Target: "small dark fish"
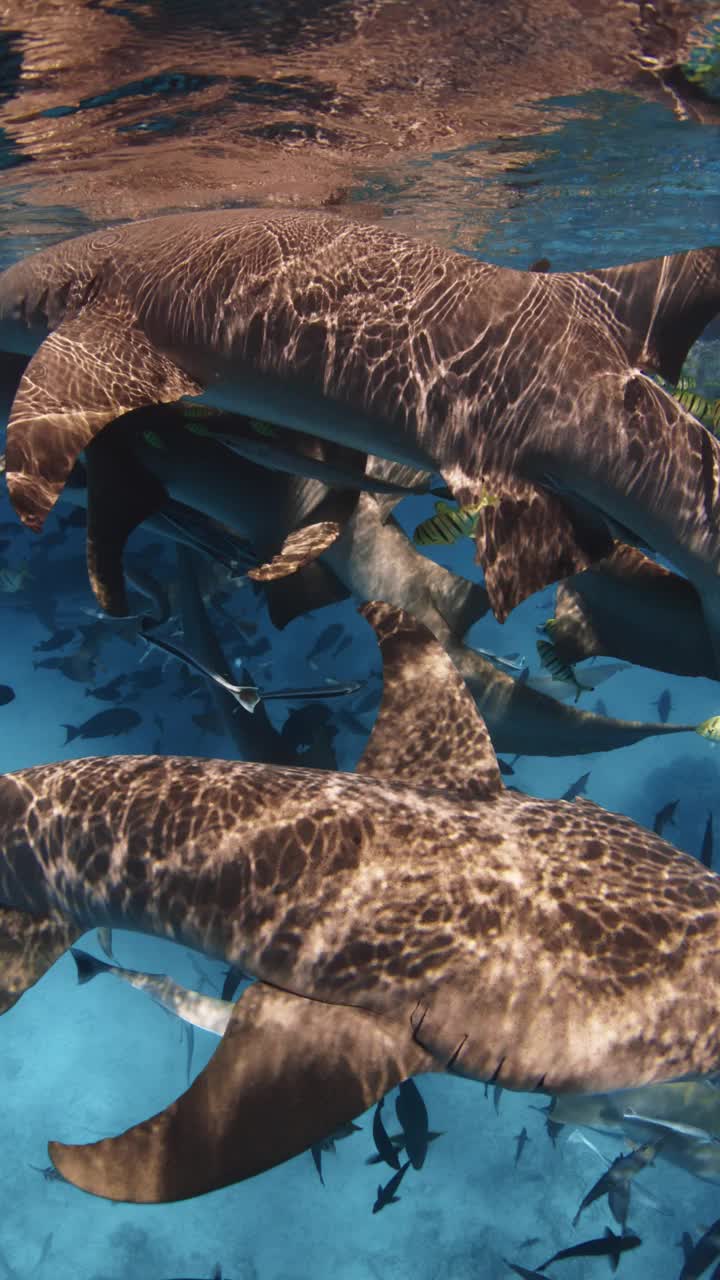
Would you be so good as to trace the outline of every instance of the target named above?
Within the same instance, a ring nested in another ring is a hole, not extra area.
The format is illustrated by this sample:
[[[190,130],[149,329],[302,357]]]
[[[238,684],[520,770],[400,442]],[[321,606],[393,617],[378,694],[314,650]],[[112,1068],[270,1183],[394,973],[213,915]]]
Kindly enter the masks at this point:
[[[575,782],[571,784],[561,797],[562,801],[572,801],[577,797],[585,794],[587,785],[590,775],[590,770],[580,776]]]
[[[686,1258],[678,1280],[697,1280],[703,1273],[716,1259],[720,1253],[720,1220],[718,1218],[692,1248]]]
[[[85,692],[85,696],[91,696],[100,700],[111,701],[115,701],[119,700],[124,696],[122,687],[125,683],[127,678],[124,674],[120,674],[104,685],[96,687],[89,687]]]
[[[45,659],[37,662],[33,662],[34,669],[44,669],[59,670],[67,678],[76,682],[87,684],[95,678],[96,658],[79,650],[65,657],[57,657]]]
[[[582,1211],[592,1203],[607,1194],[610,1209],[617,1222],[624,1228],[629,1211],[631,1179],[654,1160],[663,1139],[652,1143],[645,1143],[628,1154],[617,1157],[592,1187],[583,1199],[573,1220],[573,1227],[577,1225]]]
[[[339,642],[343,634],[343,627],[339,624],[331,624],[322,631],[307,656],[308,661],[312,660],[322,653],[330,650]]]
[[[532,1108],[545,1114],[545,1123],[546,1131],[551,1142],[554,1147],[557,1145],[557,1139],[559,1134],[564,1127],[564,1123],[558,1123],[552,1119],[552,1114],[557,1102],[557,1098],[553,1097],[547,1105],[542,1107],[533,1106]]]
[[[131,696],[139,692],[156,688],[163,682],[163,670],[161,665],[147,666],[144,670],[134,671],[130,678],[131,684]]]
[[[390,1134],[390,1141],[399,1153],[405,1149],[405,1139],[402,1133]],[[445,1135],[445,1131],[434,1131],[430,1130],[428,1133],[428,1143],[434,1142],[438,1138]],[[366,1158],[365,1163],[371,1165],[381,1163],[381,1158],[377,1153],[373,1153],[372,1155]]]
[[[499,1112],[501,1099],[503,1091],[503,1087],[496,1083],[493,1086],[493,1102],[495,1113],[498,1114]]]
[[[325,1186],[322,1170],[322,1152],[327,1151],[335,1152],[335,1145],[337,1141],[350,1137],[356,1132],[361,1132],[361,1127],[350,1121],[341,1125],[326,1138],[320,1142],[311,1146],[311,1154],[322,1185]]]
[[[653,824],[653,831],[657,834],[662,836],[665,825],[674,825],[674,816],[679,800],[675,800],[667,803],[656,813]]]
[[[72,639],[76,631],[71,628],[64,628],[55,632],[44,641],[39,642],[33,646],[33,650],[39,652],[50,652],[57,649],[65,647]]]
[[[423,1165],[427,1154],[429,1125],[427,1109],[421,1094],[413,1080],[409,1079],[400,1083],[396,1103],[396,1114],[404,1134],[406,1152],[414,1168],[419,1170]]]
[[[381,1160],[396,1170],[400,1170],[400,1163],[396,1149],[386,1131],[381,1114],[384,1102],[384,1098],[377,1103],[374,1115],[372,1131],[376,1149]]]
[[[524,1267],[520,1264],[516,1264],[506,1259],[502,1259],[505,1263],[513,1272],[524,1280],[550,1280],[543,1272],[537,1270],[532,1270]]]
[[[14,691],[10,686],[4,685],[0,685],[0,706],[8,704],[14,700],[16,695]]]
[[[523,1127],[519,1134],[514,1137],[517,1144],[514,1163],[514,1166],[517,1167],[525,1146],[530,1140],[529,1136],[525,1127]]]
[[[395,1194],[407,1170],[410,1166],[409,1159],[393,1176],[384,1187],[380,1185],[378,1186],[376,1199],[372,1209],[373,1215],[388,1205],[398,1202],[400,1197]]]
[[[141,722],[141,716],[134,710],[130,708],[118,708],[110,710],[103,711],[90,718],[79,726],[65,724],[61,725],[66,731],[65,745],[77,738],[87,739],[121,735],[138,726]]]
[[[667,723],[672,707],[672,701],[671,694],[669,689],[664,689],[657,699],[651,704],[657,707],[658,717],[661,723]]]
[[[576,1257],[607,1257],[611,1259],[611,1267],[615,1270],[623,1253],[639,1247],[642,1242],[639,1237],[631,1233],[618,1236],[608,1226],[603,1237],[593,1239],[559,1251],[541,1265],[541,1270],[559,1260]]]
[[[708,815],[701,849],[700,856],[701,863],[709,869],[712,869],[713,861],[713,817],[711,811]]]
[[[500,756],[497,759],[499,769],[502,776],[514,776],[514,771],[512,765],[503,760]]]

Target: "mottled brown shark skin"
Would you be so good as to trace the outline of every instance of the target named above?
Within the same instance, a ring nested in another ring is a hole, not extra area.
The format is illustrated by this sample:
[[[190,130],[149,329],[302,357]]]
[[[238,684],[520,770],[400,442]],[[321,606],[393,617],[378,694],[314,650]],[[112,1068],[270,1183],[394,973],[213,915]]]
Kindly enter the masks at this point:
[[[694,725],[624,720],[595,714],[558,701],[532,689],[498,669],[462,639],[471,624],[483,615],[483,589],[420,554],[392,517],[383,523],[375,496],[362,494],[340,537],[320,559],[358,600],[388,599],[423,623],[443,646],[466,683],[487,726],[496,752],[556,756],[614,750],[662,733],[692,732]]]
[[[212,405],[258,416],[425,469],[439,469],[461,504],[491,493],[497,500],[483,509],[477,527],[477,546],[494,612],[501,620],[524,596],[607,555],[618,529],[669,557],[699,589],[716,654],[720,651],[719,526],[720,444],[641,371],[650,370],[675,380],[689,347],[720,307],[720,249],[706,248],[606,270],[551,274],[502,269],[373,227],[314,214],[230,210],[155,218],[69,241],[12,266],[0,279],[1,346],[34,354],[19,386],[8,429],[8,482],[15,509],[31,527],[40,528],[79,452],[113,419],[137,407],[199,396]]]
[[[677,675],[712,678],[716,676],[714,652],[698,594],[690,582],[651,560],[637,549],[617,543],[611,555],[583,573],[566,580],[557,589],[551,639],[562,661],[574,663],[592,656],[611,655],[632,663]]]
[[[51,1143],[51,1156],[65,1177],[96,1194],[142,1202],[181,1199],[240,1180],[289,1157],[376,1100],[392,1083],[421,1070],[448,1070],[518,1089],[595,1092],[717,1070],[720,1058],[717,992],[720,975],[720,878],[648,831],[589,802],[547,802],[504,790],[484,723],[449,658],[424,628],[385,604],[364,610],[380,638],[386,675],[382,710],[356,775],[191,758],[134,757],[94,758],[28,769],[0,778],[0,899],[6,906],[10,947],[23,943],[3,1004],[13,1003],[22,987],[22,957],[27,956],[26,987],[38,978],[39,957],[59,954],[74,929],[112,924],[174,939],[240,966],[258,978],[249,1003],[242,997],[217,1054],[187,1092],[164,1112],[118,1136],[85,1147]]]

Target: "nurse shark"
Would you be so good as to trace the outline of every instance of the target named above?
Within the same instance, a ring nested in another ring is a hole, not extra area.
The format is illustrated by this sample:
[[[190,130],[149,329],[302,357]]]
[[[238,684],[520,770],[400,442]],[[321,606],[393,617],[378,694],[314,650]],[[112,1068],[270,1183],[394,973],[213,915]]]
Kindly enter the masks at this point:
[[[419,1072],[446,1071],[524,1091],[597,1092],[719,1070],[720,1052],[717,993],[720,976],[720,878],[640,826],[588,802],[542,801],[504,788],[485,725],[452,662],[423,626],[387,605],[374,603],[363,610],[378,635],[385,669],[381,713],[355,774],[215,760],[145,756],[84,759],[27,769],[0,777],[0,923],[2,1007],[7,1009],[86,928],[113,925],[172,939],[238,966],[257,979],[238,1002],[216,1053],[187,1091],[163,1112],[115,1137],[80,1146],[50,1142],[50,1155],[61,1175],[81,1188],[112,1199],[159,1203],[198,1195],[257,1174],[307,1148],[375,1103],[390,1087]]]
[[[113,420],[139,408],[189,397],[219,408],[258,417],[420,469],[439,471],[462,506],[481,505],[475,538],[493,610],[500,621],[527,595],[607,555],[614,535],[666,554],[698,589],[720,675],[720,500],[720,443],[646,374],[652,371],[675,383],[689,348],[720,308],[720,248],[705,248],[620,267],[553,274],[503,269],[371,226],[312,213],[229,210],[166,216],[116,227],[59,244],[13,265],[0,278],[0,346],[32,356],[15,395],[8,428],[7,475],[12,502],[24,521],[37,530],[51,508],[77,456]]]

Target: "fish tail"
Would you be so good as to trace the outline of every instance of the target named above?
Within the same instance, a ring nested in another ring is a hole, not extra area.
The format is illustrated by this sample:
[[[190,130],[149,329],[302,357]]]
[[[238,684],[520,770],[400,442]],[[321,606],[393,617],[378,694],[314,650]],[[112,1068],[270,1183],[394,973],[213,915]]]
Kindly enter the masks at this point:
[[[72,947],[71,952],[76,964],[78,983],[82,984],[86,983],[96,976],[109,970],[111,966],[104,961],[79,948]]]
[[[64,745],[66,745],[79,736],[81,731],[79,727],[67,724],[63,724],[60,726],[66,730],[66,739]]]

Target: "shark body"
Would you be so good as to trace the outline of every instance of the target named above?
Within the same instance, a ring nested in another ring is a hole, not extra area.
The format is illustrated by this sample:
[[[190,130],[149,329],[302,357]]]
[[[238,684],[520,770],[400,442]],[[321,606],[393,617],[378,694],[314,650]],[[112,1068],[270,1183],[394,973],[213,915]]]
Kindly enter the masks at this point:
[[[79,453],[114,419],[140,408],[190,397],[231,412],[249,414],[421,469],[439,471],[463,507],[484,501],[475,536],[493,610],[500,620],[526,595],[606,555],[618,530],[669,557],[697,587],[717,659],[720,648],[719,527],[720,443],[644,373],[653,370],[674,381],[689,347],[720,307],[720,250],[709,248],[600,271],[546,274],[499,268],[373,227],[313,214],[230,210],[155,218],[68,241],[11,266],[0,279],[0,344],[32,356],[18,387],[8,427],[7,478],[14,507],[28,524],[39,529]]]
[[[585,801],[550,803],[504,789],[484,723],[447,655],[425,629],[387,605],[365,607],[381,643],[386,678],[381,712],[356,774],[188,758],[139,757],[91,758],[24,770],[0,778],[0,948],[4,954],[2,1004],[7,1008],[84,929],[109,924],[171,938],[234,964],[258,979],[238,1002],[216,1054],[188,1091],[164,1112],[116,1137],[86,1146],[49,1145],[57,1169],[76,1185],[114,1199],[173,1201],[249,1177],[307,1148],[370,1106],[400,1080],[425,1071],[450,1071],[524,1091],[596,1092],[718,1070],[720,1046],[715,999],[720,971],[720,878],[643,828]]]

